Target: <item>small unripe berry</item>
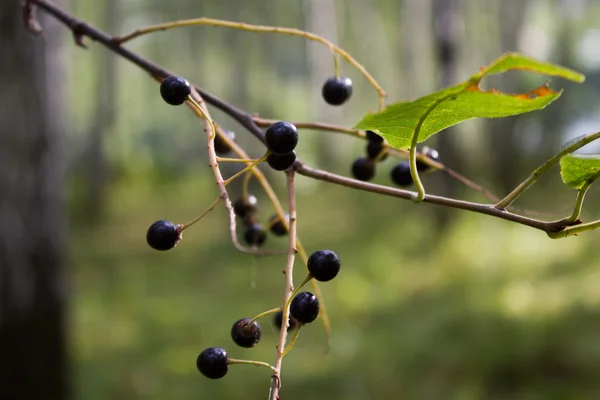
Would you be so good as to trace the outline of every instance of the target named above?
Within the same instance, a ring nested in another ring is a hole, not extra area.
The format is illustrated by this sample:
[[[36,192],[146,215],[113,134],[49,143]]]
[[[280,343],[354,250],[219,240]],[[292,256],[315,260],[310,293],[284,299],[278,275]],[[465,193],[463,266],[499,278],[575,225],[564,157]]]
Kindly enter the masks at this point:
[[[171,76],[162,81],[160,88],[160,92],[162,97],[165,102],[169,104],[174,106],[183,104],[191,93],[191,89],[188,81],[181,77],[175,76]]]

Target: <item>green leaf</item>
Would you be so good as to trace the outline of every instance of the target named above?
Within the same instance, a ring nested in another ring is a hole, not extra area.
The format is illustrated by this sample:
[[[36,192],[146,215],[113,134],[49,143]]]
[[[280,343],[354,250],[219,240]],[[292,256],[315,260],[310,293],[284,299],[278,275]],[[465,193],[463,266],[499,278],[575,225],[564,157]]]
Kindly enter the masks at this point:
[[[561,176],[564,183],[571,187],[578,189],[582,187],[587,182],[595,180],[600,174],[600,154],[587,154],[583,155],[577,154],[569,154],[560,159]]]
[[[500,73],[510,70],[528,70],[547,75],[560,77],[579,82],[583,81],[583,75],[566,68],[534,60],[516,53],[508,53],[503,56],[471,77],[469,81],[442,90],[409,102],[402,102],[391,105],[381,112],[367,115],[356,125],[355,129],[372,130],[384,137],[391,146],[398,148],[409,148],[414,134],[418,133],[418,142],[421,142],[444,129],[466,120],[477,118],[497,118],[521,114],[542,109],[559,97],[563,91],[555,91],[544,85],[527,93],[517,94],[506,94],[494,89],[483,91],[478,87],[481,79],[488,75]]]

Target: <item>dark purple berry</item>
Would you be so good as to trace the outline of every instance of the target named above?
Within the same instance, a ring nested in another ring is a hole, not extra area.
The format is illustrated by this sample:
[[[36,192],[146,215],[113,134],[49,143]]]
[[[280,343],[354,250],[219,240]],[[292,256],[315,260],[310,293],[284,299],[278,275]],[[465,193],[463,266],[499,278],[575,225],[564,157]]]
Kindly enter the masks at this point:
[[[160,220],[153,223],[149,228],[147,232],[147,242],[153,249],[164,251],[175,247],[181,238],[181,233],[178,228],[178,226],[169,221]]]
[[[291,303],[290,308],[290,313],[291,317],[295,319],[299,322],[303,324],[307,324],[314,321],[317,317],[319,313],[319,303],[317,298],[312,293],[308,292],[301,292],[295,296]]]
[[[277,214],[276,214],[271,217],[269,225],[270,231],[277,236],[285,236],[288,232],[288,231],[285,225],[281,219]],[[289,223],[289,216],[287,213],[285,216],[287,222]]]
[[[169,104],[174,106],[183,104],[191,93],[191,89],[188,81],[181,77],[175,76],[171,76],[162,81],[160,88],[160,92],[162,97],[165,102]]]
[[[400,186],[407,186],[412,185],[413,181],[410,170],[410,166],[408,161],[404,161],[394,166],[391,172],[391,178],[394,183]]]
[[[376,159],[379,154],[383,151],[384,152],[379,161],[384,161],[388,156],[387,152],[386,152],[384,147],[381,143],[369,142],[367,143],[366,150],[367,156],[372,159]]]
[[[362,157],[355,160],[352,166],[351,171],[355,179],[363,181],[369,181],[374,177],[375,173],[375,164],[373,160],[366,157]]]
[[[206,349],[201,352],[197,359],[197,369],[205,376],[211,379],[219,379],[225,376],[228,371],[228,366],[227,353],[224,349],[216,347],[212,347]]]
[[[383,137],[379,136],[379,135],[372,131],[367,130],[366,133],[366,137],[368,141],[372,143],[376,143],[380,144],[384,141]]]
[[[214,144],[215,152],[219,155],[224,155],[228,153],[232,150],[230,146],[218,135],[216,135],[214,140]],[[223,130],[223,132],[229,139],[234,140],[235,140],[236,136],[234,132],[227,130]]]
[[[307,262],[307,267],[312,277],[318,281],[324,282],[329,281],[336,277],[339,272],[341,265],[340,260],[336,253],[330,250],[318,250],[311,254]]]
[[[245,197],[241,197],[234,202],[233,206],[235,214],[240,217],[244,218],[249,215],[256,213],[257,209],[257,200],[255,196],[251,195]]]
[[[237,345],[242,347],[249,348],[254,347],[260,341],[261,335],[261,328],[259,324],[255,321],[249,325],[251,318],[245,318],[237,321],[233,324],[231,331],[231,335],[233,340]]]
[[[296,127],[291,123],[284,121],[279,121],[270,126],[265,133],[265,142],[269,150],[273,153],[283,155],[292,152],[295,148],[298,142],[298,135]]]
[[[266,241],[267,235],[266,231],[260,224],[256,223],[247,227],[247,228],[244,234],[244,239],[248,245],[253,246],[260,247]]]
[[[331,77],[327,79],[322,88],[322,94],[323,98],[328,104],[338,106],[344,103],[351,97],[352,93],[352,82],[350,78],[344,77],[334,78],[336,77]]]
[[[425,147],[421,153],[434,161],[439,161],[439,154],[437,150],[427,147]],[[420,172],[424,172],[430,170],[432,167],[419,160],[416,161],[417,166],[417,170]]]
[[[295,150],[291,152],[286,154],[281,154],[272,153],[267,156],[267,162],[271,168],[277,171],[284,171],[288,169],[288,168],[292,166],[296,159],[296,155]]]
[[[283,311],[280,311],[274,315],[274,322],[278,329],[279,330],[281,330],[283,318]],[[288,331],[295,329],[297,325],[297,321],[294,319],[290,317],[289,320],[289,324],[287,330]]]

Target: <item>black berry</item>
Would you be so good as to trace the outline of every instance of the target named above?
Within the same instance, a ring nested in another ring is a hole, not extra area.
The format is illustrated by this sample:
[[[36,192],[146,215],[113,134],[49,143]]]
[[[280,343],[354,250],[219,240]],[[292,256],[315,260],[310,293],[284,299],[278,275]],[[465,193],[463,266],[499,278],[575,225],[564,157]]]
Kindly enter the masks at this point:
[[[307,267],[312,277],[318,281],[324,282],[329,281],[336,277],[341,267],[341,263],[339,258],[336,253],[330,250],[318,250],[311,254],[307,262]]]
[[[296,154],[294,150],[292,152],[284,154],[279,154],[273,153],[269,154],[267,158],[267,162],[271,168],[277,171],[284,171],[288,169],[294,163],[296,159]]]
[[[331,77],[327,79],[322,88],[322,95],[324,100],[329,104],[338,106],[343,104],[351,97],[352,93],[352,82],[350,78],[344,77],[334,78],[336,77]]]
[[[269,150],[273,153],[283,155],[292,152],[295,148],[298,142],[298,135],[296,127],[291,123],[284,121],[279,121],[270,126],[265,133],[265,142]]]
[[[212,379],[219,379],[225,376],[228,371],[228,366],[227,353],[224,349],[216,347],[212,347],[206,349],[201,352],[197,359],[197,369],[205,376]]]
[[[218,135],[216,135],[214,140],[214,144],[215,152],[219,155],[223,155],[228,153],[232,150],[230,146]],[[227,130],[223,130],[223,132],[229,139],[234,140],[235,140],[236,136],[234,132]]]
[[[160,88],[160,92],[162,97],[165,102],[171,105],[180,105],[184,103],[188,97],[191,92],[191,89],[188,81],[183,78],[176,76],[171,76],[162,81]]]
[[[163,251],[168,250],[176,246],[176,245],[181,238],[181,233],[176,225],[170,221],[160,220],[153,223],[148,229],[146,238],[149,245],[154,249]]]
[[[276,214],[271,217],[270,222],[270,231],[277,236],[285,236],[288,232],[287,228],[286,227],[281,219],[277,214]],[[289,224],[289,215],[285,215],[286,220]]]
[[[408,161],[404,161],[394,166],[391,172],[391,178],[394,183],[400,186],[407,186],[412,185],[413,181],[410,170],[410,166]]]
[[[235,214],[240,217],[243,218],[252,214],[256,213],[257,209],[257,201],[256,196],[250,195],[246,197],[241,197],[234,202],[233,206]]]
[[[375,164],[373,160],[366,157],[362,157],[355,160],[351,168],[352,174],[354,178],[363,181],[369,181],[374,177],[375,173]]]
[[[384,151],[384,147],[381,143],[369,142],[366,147],[366,152],[368,157],[372,159],[374,159],[383,151]],[[384,152],[380,159],[378,160],[381,161],[385,160],[388,156],[387,152],[385,152]]]
[[[422,154],[435,161],[439,161],[439,154],[437,150],[430,148],[427,147],[423,149]],[[419,160],[418,159],[416,163],[417,165],[417,170],[421,172],[427,171],[433,167],[430,167],[430,166]]]
[[[283,311],[280,311],[274,315],[274,322],[278,329],[279,330],[281,330],[283,318]],[[297,321],[294,319],[290,317],[288,326],[287,330],[289,331],[295,329],[297,325]]]
[[[369,142],[375,143],[379,143],[379,144],[383,143],[384,140],[383,137],[379,136],[379,135],[372,131],[367,130],[366,133],[366,137]]]
[[[231,331],[231,335],[233,340],[237,345],[242,347],[249,348],[254,347],[260,341],[261,335],[261,328],[259,324],[255,321],[250,324],[251,318],[245,318],[237,321],[233,324]]]
[[[259,247],[266,241],[267,235],[266,231],[259,223],[254,223],[247,228],[244,234],[244,238],[248,245],[253,246]]]
[[[317,298],[312,293],[308,292],[301,292],[295,296],[291,303],[290,308],[290,313],[291,317],[295,319],[299,322],[305,324],[312,322],[316,319],[319,313],[319,303]]]

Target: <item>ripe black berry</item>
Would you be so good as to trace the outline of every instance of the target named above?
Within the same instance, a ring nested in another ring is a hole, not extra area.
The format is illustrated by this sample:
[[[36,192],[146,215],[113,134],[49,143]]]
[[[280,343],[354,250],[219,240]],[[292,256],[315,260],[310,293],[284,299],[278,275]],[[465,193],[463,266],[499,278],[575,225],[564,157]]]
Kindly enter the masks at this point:
[[[372,159],[375,159],[383,150],[384,152],[384,147],[381,143],[369,142],[366,147],[366,152],[368,157]],[[385,152],[378,161],[382,161],[385,160],[388,156],[387,152]]]
[[[214,139],[214,144],[215,152],[219,155],[224,155],[228,153],[232,150],[230,146],[218,135],[216,135]],[[223,131],[228,138],[232,140],[235,140],[236,136],[234,132],[227,130],[223,130]]]
[[[265,133],[265,142],[269,150],[273,153],[283,155],[292,152],[295,148],[298,142],[298,135],[296,127],[291,123],[284,121],[279,121],[270,126]]]
[[[183,78],[176,76],[171,76],[162,81],[160,88],[160,92],[162,97],[164,101],[171,105],[180,105],[184,103],[188,97],[191,92],[191,89],[188,81]]]
[[[367,130],[366,133],[367,140],[372,143],[379,143],[379,144],[383,143],[384,140],[383,137],[379,136],[379,135],[372,131]]]
[[[249,326],[250,318],[246,318],[236,321],[233,325],[231,331],[231,335],[233,340],[237,345],[242,347],[249,348],[254,347],[260,341],[261,335],[261,328],[257,321],[253,321]]]
[[[169,221],[160,220],[153,223],[149,228],[147,232],[147,243],[154,249],[163,251],[168,250],[176,246],[176,245],[181,238],[181,233],[178,228],[178,226]]]
[[[277,236],[285,236],[288,232],[283,222],[280,217],[276,214],[271,217],[270,222],[270,231]],[[286,221],[290,222],[289,221],[289,215],[285,214]]]
[[[266,231],[260,224],[254,223],[248,227],[244,234],[244,238],[248,245],[252,246],[256,246],[258,247],[262,245],[266,240],[267,236]]]
[[[274,315],[274,322],[278,329],[278,330],[282,330],[281,329],[283,318],[283,311],[280,311]],[[289,331],[295,329],[297,325],[297,321],[294,319],[290,317],[288,326],[287,330]]]
[[[394,166],[391,172],[391,178],[394,183],[400,186],[407,186],[412,185],[413,181],[410,170],[410,166],[408,161],[404,161]]]
[[[290,313],[291,317],[295,319],[299,322],[305,324],[312,322],[316,319],[319,313],[319,303],[317,298],[312,293],[308,292],[301,292],[295,296],[291,303],[290,308]]]
[[[228,371],[228,366],[227,353],[224,349],[216,347],[212,347],[206,349],[201,352],[197,359],[197,369],[205,376],[212,379],[219,379],[225,376]]]
[[[334,78],[336,77],[331,77],[327,79],[322,88],[322,95],[324,99],[328,104],[337,106],[341,105],[347,101],[352,95],[352,82],[350,78],[344,77]]]
[[[360,158],[356,159],[351,168],[352,174],[354,178],[363,181],[368,181],[372,179],[375,174],[375,164],[372,159],[365,157]]]
[[[423,149],[422,153],[432,160],[437,161],[439,160],[439,153],[437,150],[430,148],[427,147]],[[417,159],[416,165],[417,163],[417,170],[421,172],[427,171],[427,170],[431,169],[431,167],[423,162],[418,160]]]
[[[277,171],[283,171],[288,169],[294,163],[296,159],[296,154],[293,150],[292,152],[284,154],[277,154],[273,153],[269,154],[267,158],[267,162],[271,168]]]
[[[336,277],[341,267],[341,263],[339,258],[336,253],[330,250],[318,250],[311,254],[307,262],[307,267],[312,277],[318,281],[324,282],[329,281]]]
[[[235,214],[240,217],[244,218],[249,215],[256,213],[257,209],[257,200],[255,196],[251,195],[245,197],[241,197],[234,202],[233,206]]]

